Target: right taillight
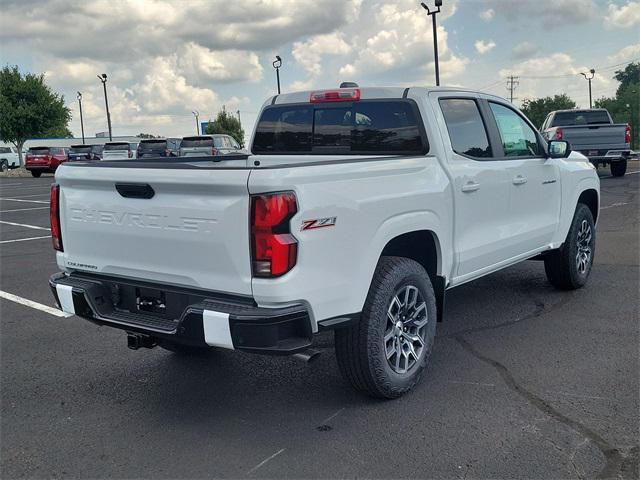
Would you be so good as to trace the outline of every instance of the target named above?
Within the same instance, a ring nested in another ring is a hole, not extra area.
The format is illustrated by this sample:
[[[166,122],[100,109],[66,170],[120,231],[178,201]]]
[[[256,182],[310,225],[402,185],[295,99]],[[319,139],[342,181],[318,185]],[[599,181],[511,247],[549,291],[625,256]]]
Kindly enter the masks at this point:
[[[627,124],[626,126],[625,133],[625,143],[630,143],[631,141],[631,130],[630,125]]]
[[[214,156],[218,155],[219,152],[217,148],[213,147],[212,148],[211,155]]]
[[[555,135],[555,139],[558,140],[562,140],[563,138],[563,132],[561,128],[556,128]]]
[[[60,215],[60,187],[56,184],[51,185],[50,198],[50,221],[52,241],[54,250],[63,251],[63,247],[61,234]]]
[[[279,193],[251,195],[251,247],[253,276],[267,278],[278,277],[288,272],[295,266],[297,259],[297,241],[291,233],[290,226],[290,220],[297,211],[297,204],[295,192],[283,192]]]

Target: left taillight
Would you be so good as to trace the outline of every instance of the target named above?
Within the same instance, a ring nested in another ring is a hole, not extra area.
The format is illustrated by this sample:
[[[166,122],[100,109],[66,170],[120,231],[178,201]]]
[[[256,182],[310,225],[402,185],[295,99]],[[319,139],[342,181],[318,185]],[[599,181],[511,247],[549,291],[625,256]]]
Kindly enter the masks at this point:
[[[51,187],[50,198],[50,221],[52,241],[54,250],[63,251],[63,246],[62,242],[60,218],[60,186],[54,183]]]
[[[630,125],[627,124],[626,126],[625,133],[625,143],[631,143],[631,130]]]
[[[281,276],[288,272],[295,266],[297,259],[298,244],[296,238],[291,234],[290,219],[298,212],[295,192],[281,192],[280,193],[253,195],[251,199],[251,245],[252,271],[254,277],[271,278]]]

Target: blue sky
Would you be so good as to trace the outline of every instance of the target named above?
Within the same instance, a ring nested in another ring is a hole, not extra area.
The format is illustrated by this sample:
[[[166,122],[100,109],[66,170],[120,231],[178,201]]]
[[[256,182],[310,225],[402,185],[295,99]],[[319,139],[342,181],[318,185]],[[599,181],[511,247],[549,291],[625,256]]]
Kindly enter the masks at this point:
[[[119,136],[144,132],[172,136],[191,134],[195,129],[191,110],[199,110],[202,120],[214,115],[224,105],[231,111],[239,110],[248,134],[263,101],[275,92],[275,75],[270,63],[277,53],[283,58],[282,81],[284,91],[335,87],[343,80],[353,80],[362,85],[430,85],[434,84],[431,23],[418,1],[410,0],[182,0],[102,0],[64,1],[4,0],[0,19],[1,63],[16,64],[26,71],[45,72],[49,84],[64,95],[74,115],[70,128],[80,133],[75,91],[83,91],[86,132],[106,131],[103,97],[97,73],[107,72],[114,131]],[[438,20],[442,83],[480,89],[506,97],[506,75],[519,75],[515,104],[527,98],[566,92],[582,106],[588,105],[587,83],[579,73],[595,67],[594,97],[614,94],[617,83],[611,79],[617,65],[640,59],[640,0],[446,0]]]

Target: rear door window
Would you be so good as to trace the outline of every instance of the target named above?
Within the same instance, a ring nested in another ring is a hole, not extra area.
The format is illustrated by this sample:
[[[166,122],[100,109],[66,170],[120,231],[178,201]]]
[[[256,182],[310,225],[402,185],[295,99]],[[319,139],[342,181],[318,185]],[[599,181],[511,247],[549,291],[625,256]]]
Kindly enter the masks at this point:
[[[264,110],[257,127],[252,149],[255,154],[291,153],[342,154],[425,154],[428,149],[428,144],[420,126],[420,118],[415,103],[409,100],[364,100],[359,102],[340,104],[328,104],[310,105],[306,104],[269,107]]]
[[[481,159],[491,158],[493,154],[488,138],[486,129],[476,101],[469,98],[449,98],[440,100],[440,104],[454,152],[459,154]]]

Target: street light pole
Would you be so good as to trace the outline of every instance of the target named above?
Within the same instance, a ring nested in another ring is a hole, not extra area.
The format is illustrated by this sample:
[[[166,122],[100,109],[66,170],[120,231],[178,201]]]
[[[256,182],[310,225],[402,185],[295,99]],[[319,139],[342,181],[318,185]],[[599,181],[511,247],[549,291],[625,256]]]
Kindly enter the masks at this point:
[[[196,125],[196,134],[199,135],[200,135],[199,115],[199,112],[197,111],[192,111],[193,116],[194,114]]]
[[[109,140],[112,141],[112,128],[110,115],[108,103],[107,90],[106,91],[107,76],[104,72],[103,74],[97,76],[102,83],[103,85],[105,101],[106,111],[108,126],[109,136]]]
[[[282,65],[282,60],[280,56],[275,56],[276,60],[272,63],[273,69],[274,67],[276,71],[277,83],[277,89],[279,95],[281,93],[280,82],[279,70]]]
[[[78,91],[77,93],[77,97],[79,104],[80,119],[81,123],[82,140],[83,146],[85,143],[85,138],[83,122],[82,103],[82,93]]]
[[[592,91],[591,82],[594,77],[595,73],[595,69],[590,69],[589,73],[590,75],[589,77],[587,73],[582,73],[580,74],[584,76],[584,78],[588,80],[589,96],[589,109],[593,108],[592,103]]]
[[[441,11],[440,7],[442,6],[442,0],[435,0],[435,5],[438,9],[431,11],[429,8],[423,1],[420,5],[427,11],[427,15],[432,16],[432,25],[433,35],[434,51],[435,75],[436,86],[440,86],[439,69],[439,62],[437,33],[436,14]]]

